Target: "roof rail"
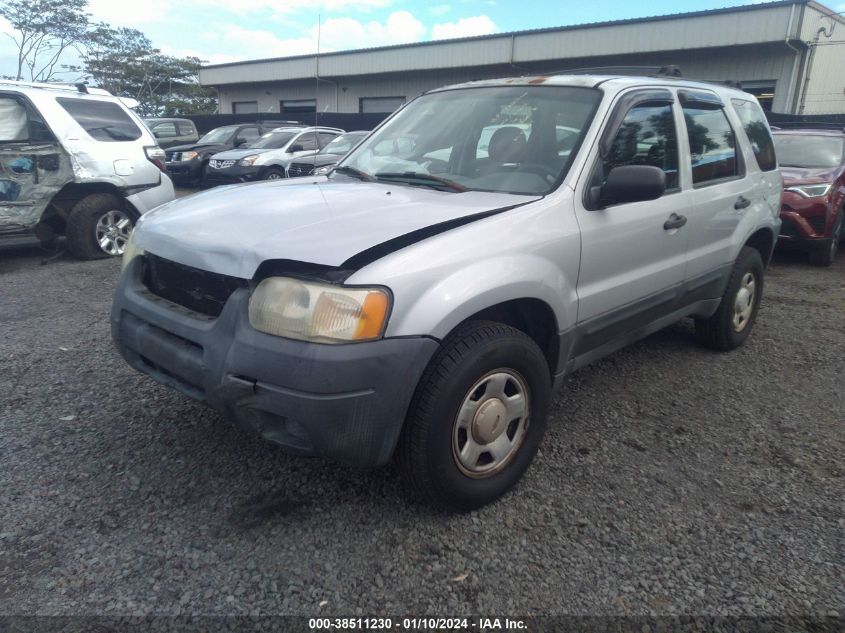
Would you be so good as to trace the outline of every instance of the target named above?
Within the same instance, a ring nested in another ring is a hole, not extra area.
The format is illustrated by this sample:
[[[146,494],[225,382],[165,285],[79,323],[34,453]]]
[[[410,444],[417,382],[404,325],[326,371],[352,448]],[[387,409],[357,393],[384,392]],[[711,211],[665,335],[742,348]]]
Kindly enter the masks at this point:
[[[71,91],[80,93],[89,94],[112,96],[110,92],[100,88],[89,87],[87,84],[80,82],[76,83],[66,82],[30,82],[15,80],[0,79],[0,85],[11,85],[19,87],[26,87],[49,90],[56,90]]]
[[[636,76],[675,77],[679,78],[683,76],[680,68],[676,65],[668,65],[664,66],[618,66],[588,67],[572,69],[565,69],[553,72],[543,72],[544,75],[569,74],[627,75]]]

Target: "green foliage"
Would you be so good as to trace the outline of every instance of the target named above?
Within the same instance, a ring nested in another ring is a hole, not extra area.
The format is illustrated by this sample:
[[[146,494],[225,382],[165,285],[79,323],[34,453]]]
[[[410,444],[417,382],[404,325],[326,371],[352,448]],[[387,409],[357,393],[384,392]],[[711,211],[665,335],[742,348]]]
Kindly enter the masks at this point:
[[[59,70],[59,62],[64,53],[70,49],[78,49],[83,43],[87,35],[91,17],[86,11],[89,0],[7,0],[0,4],[0,15],[10,23],[14,30],[13,34],[6,34],[14,43],[17,49],[17,70],[15,80],[51,81]]]
[[[10,22],[15,32],[7,36],[14,41],[18,51],[17,79],[33,81],[56,81],[59,73],[71,73],[119,96],[131,97],[139,101],[139,113],[146,116],[162,116],[213,113],[216,109],[215,90],[201,87],[198,82],[198,72],[203,60],[193,57],[178,57],[162,54],[142,32],[131,28],[115,28],[103,23],[93,23],[87,10],[88,0],[0,0],[0,15]],[[61,57],[70,50],[74,50],[81,61],[79,65],[60,65]]]

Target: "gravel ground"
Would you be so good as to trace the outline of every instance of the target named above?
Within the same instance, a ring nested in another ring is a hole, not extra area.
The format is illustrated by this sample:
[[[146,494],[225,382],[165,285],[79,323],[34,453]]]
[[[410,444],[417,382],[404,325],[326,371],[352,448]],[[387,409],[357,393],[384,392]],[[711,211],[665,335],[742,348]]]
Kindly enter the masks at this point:
[[[320,460],[289,457],[272,445],[245,436],[218,415],[128,369],[112,347],[107,317],[119,262],[78,262],[66,257],[42,266],[40,250],[30,249],[0,255],[0,579],[0,614],[572,614],[845,615],[845,465],[843,461],[843,378],[845,374],[845,256],[829,270],[810,268],[800,257],[779,255],[770,271],[763,310],[747,346],[723,356],[694,346],[690,322],[676,325],[573,375],[557,398],[540,455],[518,488],[498,503],[468,515],[448,516],[405,501],[393,467],[361,473]]]

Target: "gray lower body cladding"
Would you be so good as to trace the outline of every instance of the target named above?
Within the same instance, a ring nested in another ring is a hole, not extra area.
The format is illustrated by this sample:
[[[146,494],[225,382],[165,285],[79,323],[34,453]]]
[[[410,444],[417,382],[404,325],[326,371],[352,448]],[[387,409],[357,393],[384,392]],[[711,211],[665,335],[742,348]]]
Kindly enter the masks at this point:
[[[323,456],[363,468],[387,463],[393,453],[412,396],[423,371],[439,345],[436,340],[420,337],[388,339],[373,342],[338,345],[315,344],[272,336],[254,330],[248,323],[248,289],[234,290],[217,318],[201,316],[153,294],[142,284],[142,258],[135,258],[124,273],[116,289],[111,317],[113,337],[122,355],[132,367],[230,416],[241,426],[298,454]]]

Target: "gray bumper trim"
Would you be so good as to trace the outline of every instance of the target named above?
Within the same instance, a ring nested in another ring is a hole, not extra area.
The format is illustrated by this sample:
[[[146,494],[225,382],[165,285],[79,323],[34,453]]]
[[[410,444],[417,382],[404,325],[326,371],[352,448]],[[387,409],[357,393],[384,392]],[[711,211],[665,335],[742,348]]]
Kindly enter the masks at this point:
[[[122,355],[132,367],[233,417],[240,425],[296,453],[323,456],[358,466],[374,466],[386,463],[393,453],[414,389],[439,344],[433,339],[420,337],[387,339],[366,343],[327,345],[285,339],[257,332],[248,324],[248,289],[235,290],[217,319],[201,316],[150,293],[141,282],[142,257],[134,259],[126,269],[115,292],[111,318],[113,338]]]

